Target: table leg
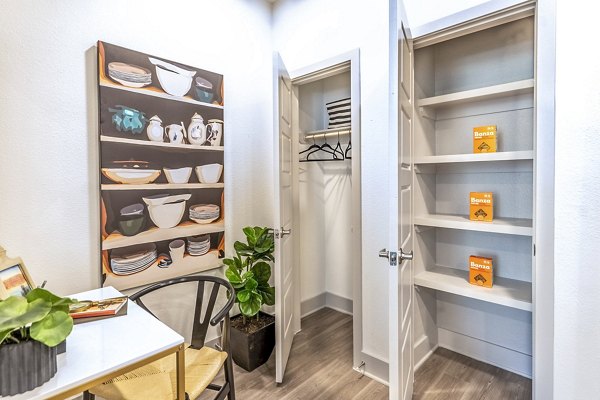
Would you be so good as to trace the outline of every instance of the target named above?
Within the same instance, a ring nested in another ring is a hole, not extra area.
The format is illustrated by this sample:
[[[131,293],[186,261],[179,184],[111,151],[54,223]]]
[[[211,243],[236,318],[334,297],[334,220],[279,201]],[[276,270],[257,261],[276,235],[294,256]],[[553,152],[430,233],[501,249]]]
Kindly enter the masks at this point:
[[[182,344],[176,352],[176,365],[177,387],[177,400],[185,400],[185,349]]]

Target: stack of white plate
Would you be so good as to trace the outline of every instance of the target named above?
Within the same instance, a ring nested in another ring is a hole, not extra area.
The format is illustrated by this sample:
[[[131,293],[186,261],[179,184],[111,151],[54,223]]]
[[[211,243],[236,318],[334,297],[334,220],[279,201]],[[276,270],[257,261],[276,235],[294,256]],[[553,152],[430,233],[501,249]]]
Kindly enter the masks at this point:
[[[190,219],[197,223],[202,224],[207,224],[212,222],[218,219],[220,215],[220,207],[216,205],[212,204],[199,204],[190,207],[189,211]]]
[[[116,249],[111,252],[111,270],[117,275],[131,275],[142,271],[146,269],[156,262],[157,258],[157,254],[156,245],[153,243],[149,243],[130,247],[117,249]]]
[[[130,64],[119,62],[112,62],[108,64],[108,71],[110,78],[125,86],[139,88],[146,86],[152,83],[151,76],[151,71],[145,68]]]
[[[210,248],[210,235],[199,235],[201,236],[189,237],[188,242],[187,250],[190,256],[201,256],[209,252]]]

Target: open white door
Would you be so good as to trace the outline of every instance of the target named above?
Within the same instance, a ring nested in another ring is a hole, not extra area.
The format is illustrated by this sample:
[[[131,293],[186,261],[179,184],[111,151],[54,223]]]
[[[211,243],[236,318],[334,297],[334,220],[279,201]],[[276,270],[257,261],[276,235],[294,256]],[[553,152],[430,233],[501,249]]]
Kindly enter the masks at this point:
[[[299,314],[295,308],[296,284],[295,280],[292,231],[293,221],[293,155],[292,120],[292,98],[293,94],[291,80],[280,57],[277,53],[274,58],[275,74],[275,93],[274,97],[275,109],[274,171],[275,192],[274,211],[275,246],[275,291],[276,361],[276,382],[282,383],[294,336],[299,326]]]
[[[412,98],[413,94],[412,81],[413,72],[412,43],[404,28],[405,24],[400,19],[398,29],[398,40],[392,43],[392,55],[397,55],[397,69],[392,67],[392,73],[397,75],[396,79],[392,76],[393,87],[397,88],[397,93],[392,95],[392,115],[398,115],[391,123],[398,127],[391,126],[390,153],[390,251],[382,252],[381,256],[387,256],[390,264],[389,275],[390,288],[389,293],[389,329],[390,351],[389,370],[390,400],[408,400],[412,398],[414,373],[413,344],[413,277],[412,256],[413,241],[412,224],[412,121],[413,109]]]

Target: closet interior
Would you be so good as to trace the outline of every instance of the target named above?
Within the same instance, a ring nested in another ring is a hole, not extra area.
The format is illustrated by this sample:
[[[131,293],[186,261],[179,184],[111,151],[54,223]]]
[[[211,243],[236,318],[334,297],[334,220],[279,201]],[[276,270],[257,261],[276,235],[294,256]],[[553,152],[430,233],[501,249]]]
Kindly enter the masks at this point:
[[[296,132],[299,143],[297,219],[299,231],[298,239],[300,275],[301,315],[307,315],[323,307],[329,307],[352,315],[353,298],[352,243],[352,207],[352,180],[351,113],[350,109],[351,87],[350,63],[333,75],[318,76],[308,79],[302,77],[292,81],[297,90],[298,108]]]
[[[414,267],[415,301],[414,359],[417,368],[438,345],[527,377],[532,377],[532,281],[535,265],[533,242],[535,162],[534,90],[535,24],[533,10],[489,25],[466,30],[462,33],[439,38],[419,38],[414,41],[414,87],[415,107],[413,133],[414,233]],[[494,279],[492,289],[469,284],[469,259],[471,255],[493,258]],[[470,221],[469,216],[469,192],[493,192],[493,222]],[[473,154],[473,127],[495,125],[497,129],[497,152]]]

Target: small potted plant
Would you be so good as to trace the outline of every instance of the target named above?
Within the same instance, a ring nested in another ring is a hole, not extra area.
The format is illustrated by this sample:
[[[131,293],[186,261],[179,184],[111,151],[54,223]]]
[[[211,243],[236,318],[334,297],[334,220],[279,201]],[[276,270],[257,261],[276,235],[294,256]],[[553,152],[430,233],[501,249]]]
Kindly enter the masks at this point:
[[[267,361],[275,345],[275,318],[271,315],[261,312],[262,305],[275,305],[275,288],[271,286],[269,282],[271,275],[271,262],[273,262],[274,242],[273,234],[266,227],[247,227],[243,229],[246,238],[246,243],[236,241],[234,247],[236,255],[232,258],[224,258],[224,264],[228,266],[226,276],[234,288],[236,295],[235,302],[239,305],[240,314],[231,319],[231,348],[233,359],[238,365],[248,371],[253,370]]]
[[[57,353],[57,346],[63,342],[71,332],[73,327],[73,321],[69,313],[69,307],[74,301],[68,298],[61,298],[42,288],[37,288],[28,292],[25,296],[13,295],[0,302],[0,396],[7,396],[23,393],[41,385],[53,377],[57,369],[56,357]]]

